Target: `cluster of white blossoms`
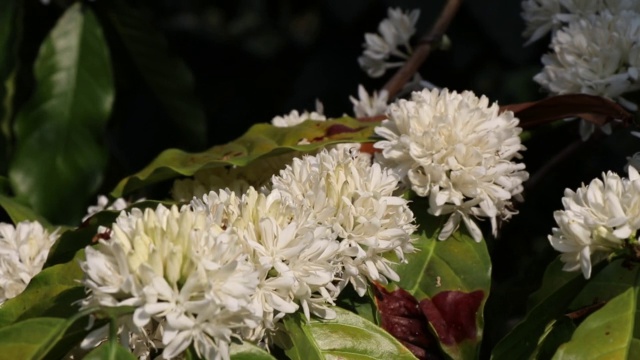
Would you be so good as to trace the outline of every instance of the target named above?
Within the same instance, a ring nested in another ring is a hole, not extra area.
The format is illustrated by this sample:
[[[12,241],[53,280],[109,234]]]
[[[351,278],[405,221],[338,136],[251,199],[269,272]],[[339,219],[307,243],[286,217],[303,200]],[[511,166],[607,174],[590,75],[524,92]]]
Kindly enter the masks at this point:
[[[522,16],[526,23],[526,28],[523,34],[525,37],[529,37],[528,44],[541,38],[550,32],[554,32],[567,24],[575,20],[608,11],[614,15],[617,15],[626,10],[632,10],[640,12],[640,2],[633,0],[524,0],[522,3]]]
[[[512,197],[519,196],[523,189],[522,183],[529,177],[524,164],[512,161],[520,157],[519,151],[525,150],[519,137],[522,130],[518,126],[519,121],[510,110],[500,113],[497,103],[490,104],[486,96],[478,97],[467,91],[460,93],[434,89],[430,91],[426,89],[420,92],[413,92],[410,100],[400,100],[390,105],[381,127],[376,127],[375,132],[385,139],[377,142],[373,147],[383,150],[377,159],[384,165],[396,169],[406,183],[418,196],[429,197],[429,212],[434,215],[451,214],[439,236],[440,241],[448,238],[457,228],[462,220],[476,242],[482,240],[482,233],[472,218],[489,218],[495,235],[497,228],[497,219],[507,219],[516,213],[512,208]]]
[[[371,96],[362,85],[359,85],[358,90],[358,99],[350,96],[350,101],[352,102],[354,115],[359,118],[366,117],[372,117],[385,114],[388,104],[388,93],[385,89],[379,93],[375,90]]]
[[[49,251],[58,237],[57,231],[50,233],[38,222],[23,221],[15,225],[0,222],[0,304],[22,293],[29,283],[31,279],[41,271],[47,258]]]
[[[378,26],[378,34],[374,33],[366,33],[365,36],[364,50],[363,55],[357,59],[362,69],[366,71],[369,76],[375,78],[383,75],[387,69],[401,66],[411,54],[412,49],[409,43],[410,38],[414,35],[416,30],[415,26],[420,14],[420,10],[416,9],[409,12],[404,12],[398,8],[389,8],[387,17]],[[397,59],[390,61],[392,56]]]
[[[274,117],[271,122],[274,126],[279,127],[291,127],[299,124],[307,120],[321,121],[325,121],[327,119],[323,113],[323,105],[320,101],[316,101],[316,111],[309,112],[304,110],[301,114],[298,110],[293,110],[288,114],[283,115]]]
[[[543,70],[534,77],[535,81],[552,94],[563,94],[580,93],[605,97],[618,101],[622,105],[632,110],[637,110],[637,105],[621,97],[625,93],[640,90],[640,2],[632,0],[592,0],[588,1],[566,0],[529,0],[523,2],[523,16],[528,24],[526,35],[532,35],[530,42],[540,38],[550,30],[554,30],[550,48],[553,51],[542,56]],[[584,141],[596,130],[594,124],[582,120],[580,127],[580,134]],[[600,128],[604,132],[610,135],[612,127],[608,124]]]
[[[159,206],[155,209],[123,211],[110,229],[102,229],[105,238],[95,247],[86,247],[86,261],[80,264],[86,276],[83,281],[89,292],[82,307],[128,305],[137,308],[130,318],[120,320],[137,344],[129,343],[140,354],[154,347],[163,349],[162,356],[168,359],[177,356],[192,344],[201,357],[209,359],[229,359],[229,346],[233,339],[261,342],[275,328],[275,324],[286,314],[302,311],[309,318],[311,314],[330,319],[336,315],[330,307],[341,291],[350,282],[361,296],[367,289],[367,281],[398,280],[398,276],[389,266],[392,261],[404,261],[404,254],[414,251],[411,234],[417,229],[407,201],[392,194],[398,185],[398,176],[348,149],[332,149],[298,159],[272,179],[272,186],[257,190],[251,186],[241,194],[228,189],[211,192],[180,208]],[[102,339],[105,329],[98,329],[89,338]],[[154,335],[145,334],[148,328],[154,329]]]
[[[638,230],[640,229],[640,176],[634,167],[629,167],[629,178],[622,178],[614,173],[610,172],[603,174],[602,179],[593,179],[589,185],[583,185],[576,191],[566,189],[562,201],[565,210],[555,211],[554,216],[559,228],[554,228],[549,236],[549,240],[554,249],[562,253],[561,259],[565,264],[563,269],[567,271],[574,271],[581,270],[585,278],[591,278],[592,264],[605,258],[614,251],[622,248],[626,241],[637,243]]]

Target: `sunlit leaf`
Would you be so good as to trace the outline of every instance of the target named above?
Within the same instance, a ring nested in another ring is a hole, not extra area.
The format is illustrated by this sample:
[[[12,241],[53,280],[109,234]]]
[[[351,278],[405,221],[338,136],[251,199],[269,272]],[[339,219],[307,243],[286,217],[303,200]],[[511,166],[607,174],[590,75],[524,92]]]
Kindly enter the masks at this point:
[[[170,149],[163,152],[146,167],[137,173],[122,180],[111,194],[115,197],[119,197],[132,191],[154,183],[182,176],[190,176],[199,170],[229,165],[244,166],[261,158],[296,150],[308,152],[329,144],[348,141],[353,142],[367,141],[373,133],[373,129],[377,123],[367,122],[361,122],[352,118],[347,117],[324,122],[318,121],[307,121],[294,127],[284,128],[276,127],[269,124],[257,124],[251,127],[244,135],[232,142],[224,145],[215,146],[201,153],[189,153],[176,149]],[[310,144],[300,145],[301,141],[307,140]]]
[[[340,308],[334,308],[337,314],[337,318],[333,320],[325,320],[313,319],[308,322],[300,312],[285,317],[282,323],[283,329],[287,332],[281,335],[281,346],[289,358],[293,360],[350,359],[395,359],[399,360],[406,359],[415,359],[411,352],[389,334],[379,327],[355,314]]]
[[[107,341],[91,351],[82,358],[85,360],[133,360],[137,359],[130,350],[126,348],[121,345],[116,341]]]
[[[55,223],[76,224],[84,212],[84,205],[98,188],[102,180],[102,173],[106,164],[107,153],[101,137],[110,114],[114,96],[114,92],[109,55],[100,26],[90,8],[77,3],[67,9],[43,43],[34,66],[36,89],[30,100],[20,112],[15,120],[15,130],[17,142],[16,153],[9,167],[9,175],[13,189],[18,199],[26,201],[36,211]]]
[[[560,346],[553,359],[561,360],[566,359],[635,359],[640,358],[640,339],[635,334],[638,305],[638,283],[635,287],[629,288],[624,292],[611,300],[601,309],[592,314],[577,327],[570,341]]]
[[[195,147],[202,148],[206,143],[206,118],[203,110],[195,95],[193,76],[183,61],[170,52],[166,40],[152,17],[152,13],[134,2],[119,0],[111,0],[97,4],[100,10],[104,10],[129,53],[139,72],[147,83],[150,89],[160,101],[178,131],[177,135],[189,140]]]
[[[457,359],[474,358],[479,350],[484,324],[483,309],[489,294],[491,281],[491,261],[484,241],[477,243],[464,231],[458,230],[448,239],[443,241],[437,240],[440,229],[446,219],[428,215],[426,199],[414,199],[411,206],[419,226],[419,237],[415,245],[418,251],[407,256],[407,263],[398,265],[396,269],[401,280],[396,285],[415,297],[438,337],[444,351],[450,356]]]
[[[231,360],[273,360],[277,359],[264,350],[254,345],[247,342],[241,343],[243,344],[232,343],[230,347],[230,356]]]

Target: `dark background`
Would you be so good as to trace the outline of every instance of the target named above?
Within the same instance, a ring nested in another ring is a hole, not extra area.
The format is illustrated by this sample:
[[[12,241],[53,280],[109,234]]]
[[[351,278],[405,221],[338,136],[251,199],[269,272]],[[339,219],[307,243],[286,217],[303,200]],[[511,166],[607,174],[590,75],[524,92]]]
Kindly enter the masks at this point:
[[[121,178],[141,169],[163,150],[172,147],[195,151],[233,140],[255,123],[264,122],[293,110],[314,110],[316,98],[323,102],[326,116],[335,117],[352,113],[349,95],[356,95],[358,83],[370,90],[381,88],[392,73],[372,80],[358,67],[357,58],[361,53],[365,32],[375,32],[388,7],[421,8],[417,34],[426,33],[445,1],[299,0],[241,0],[235,1],[158,0],[130,2],[149,12],[168,41],[170,54],[184,61],[193,74],[197,99],[203,107],[208,122],[207,143],[203,145],[179,135],[109,27],[104,28],[111,50],[117,89],[116,103],[107,137],[112,157],[102,191],[107,194]],[[640,149],[640,139],[629,136],[629,129],[620,129],[611,137],[598,136],[578,146],[577,121],[538,127],[532,131],[523,160],[532,176],[566,147],[574,145],[575,151],[528,186],[525,192],[526,203],[518,205],[520,213],[504,226],[498,239],[487,239],[493,259],[494,288],[486,308],[485,351],[491,348],[523,314],[527,296],[539,286],[540,277],[546,265],[555,255],[546,238],[554,224],[553,211],[561,208],[561,198],[565,187],[575,188],[606,170],[621,172],[627,157]],[[439,86],[457,90],[472,90],[502,104],[537,100],[546,96],[531,79],[541,68],[540,57],[547,49],[548,37],[526,48],[521,35],[524,25],[520,16],[520,2],[512,0],[465,1],[450,28],[451,50],[432,53],[420,71],[423,78]],[[35,57],[39,45],[62,11],[64,0],[46,7],[35,0],[28,0],[29,25],[24,35],[28,45],[22,51],[25,62]],[[102,0],[87,5],[99,7]]]

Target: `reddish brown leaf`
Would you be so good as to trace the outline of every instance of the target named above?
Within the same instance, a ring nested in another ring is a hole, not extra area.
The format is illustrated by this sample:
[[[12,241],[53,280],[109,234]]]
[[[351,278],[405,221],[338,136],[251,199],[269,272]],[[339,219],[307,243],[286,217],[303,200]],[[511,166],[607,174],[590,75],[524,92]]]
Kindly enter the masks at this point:
[[[632,115],[619,105],[612,101],[602,97],[583,94],[568,94],[549,97],[540,101],[506,105],[500,107],[501,112],[510,110],[514,112],[516,117],[520,118],[520,126],[525,128],[542,124],[561,119],[573,117],[578,117],[598,125],[602,125],[615,119],[621,120],[624,124],[628,124],[632,119]]]
[[[429,331],[427,320],[421,311],[417,300],[405,290],[401,289],[390,292],[380,285],[376,284],[374,287],[375,293],[375,299],[381,319],[381,326],[388,332],[400,341],[419,359],[437,359],[441,358],[435,337]]]
[[[484,298],[484,291],[478,290],[470,293],[466,293],[458,291],[444,291],[437,294],[431,299],[425,299],[420,302],[419,306],[435,330],[441,342],[446,345],[450,346],[461,342],[467,339],[476,340],[477,336],[476,323],[476,315]]]

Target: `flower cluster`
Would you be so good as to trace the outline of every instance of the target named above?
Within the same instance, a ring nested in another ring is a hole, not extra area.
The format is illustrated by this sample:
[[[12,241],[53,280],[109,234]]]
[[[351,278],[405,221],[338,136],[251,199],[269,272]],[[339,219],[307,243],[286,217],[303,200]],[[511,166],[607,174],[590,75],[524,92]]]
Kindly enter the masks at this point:
[[[632,0],[590,0],[586,1],[580,0],[524,0],[522,3],[522,16],[527,25],[523,35],[529,38],[528,43],[531,43],[541,38],[551,31],[555,31],[567,24],[575,20],[608,11],[614,15],[618,15],[625,10],[632,10],[640,12],[640,3]]]
[[[345,148],[320,151],[317,155],[297,159],[272,179],[272,186],[257,190],[251,186],[241,194],[228,189],[213,191],[180,208],[159,206],[155,209],[123,211],[110,229],[101,229],[110,238],[86,249],[86,261],[81,264],[89,294],[82,307],[128,305],[137,308],[131,317],[121,321],[137,343],[138,349],[163,348],[163,358],[173,358],[192,343],[200,356],[210,359],[229,358],[228,348],[233,338],[260,342],[283,316],[298,311],[327,318],[336,316],[330,306],[345,286],[350,282],[361,295],[366,291],[368,281],[398,280],[398,276],[389,266],[392,261],[404,261],[404,254],[414,251],[411,235],[415,230],[414,219],[406,200],[392,195],[398,184],[398,176]],[[100,329],[90,338],[99,339],[105,332]],[[156,335],[146,335],[145,328],[155,329]]]
[[[379,34],[371,33],[365,33],[364,53],[357,59],[361,67],[371,77],[379,77],[383,75],[387,69],[401,66],[411,53],[412,49],[409,43],[409,39],[413,36],[416,30],[415,26],[421,12],[417,9],[406,13],[400,9],[396,8],[388,8],[388,17],[381,22],[378,27]],[[398,61],[390,62],[391,56],[397,57]],[[401,50],[401,45],[406,50]]]
[[[50,249],[58,237],[57,231],[50,233],[38,222],[23,221],[14,226],[12,224],[0,223],[0,304],[20,294],[27,286],[31,279],[41,271],[47,258]]]
[[[532,36],[530,42],[542,36],[550,29],[554,29],[550,48],[552,52],[542,56],[543,70],[533,79],[552,94],[581,93],[606,97],[619,101],[622,105],[634,110],[638,106],[621,97],[623,94],[640,89],[640,11],[640,2],[627,0],[595,1],[579,1],[563,0],[547,1],[530,0],[523,2],[523,15],[529,26],[527,34]],[[580,126],[580,134],[584,141],[596,130],[594,125],[583,120]],[[610,123],[600,128],[607,134],[611,133]]]
[[[518,119],[509,111],[500,113],[497,104],[489,104],[489,100],[483,96],[479,98],[470,92],[459,93],[435,89],[412,93],[411,100],[401,100],[389,106],[386,120],[374,131],[385,139],[373,145],[382,151],[379,161],[386,166],[395,168],[405,181],[418,196],[429,197],[429,212],[434,215],[451,214],[438,238],[443,240],[449,237],[462,220],[475,240],[480,241],[483,235],[471,217],[485,217],[490,219],[494,234],[497,230],[497,218],[508,219],[514,214],[511,199],[522,192],[522,184],[528,177],[524,164],[513,162],[524,148],[519,137],[521,130],[518,126]]]
[[[296,110],[292,110],[289,114],[274,117],[271,122],[274,126],[279,127],[291,127],[299,124],[307,120],[321,121],[325,121],[327,119],[323,114],[323,106],[320,101],[316,101],[316,111],[308,112],[309,111],[304,111],[301,113]]]
[[[638,229],[640,229],[640,176],[635,168],[629,166],[629,179],[623,178],[614,173],[610,172],[603,174],[602,179],[593,179],[589,185],[583,185],[576,191],[566,189],[562,202],[565,209],[557,211],[553,214],[559,228],[554,228],[549,236],[549,240],[554,249],[562,253],[561,260],[565,263],[564,270],[569,271],[575,271],[581,269],[585,279],[591,276],[592,264],[606,257],[614,251],[623,247],[625,241],[637,242]]]

